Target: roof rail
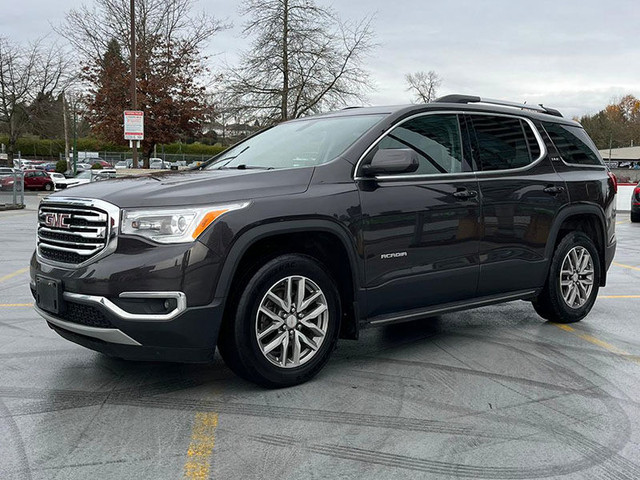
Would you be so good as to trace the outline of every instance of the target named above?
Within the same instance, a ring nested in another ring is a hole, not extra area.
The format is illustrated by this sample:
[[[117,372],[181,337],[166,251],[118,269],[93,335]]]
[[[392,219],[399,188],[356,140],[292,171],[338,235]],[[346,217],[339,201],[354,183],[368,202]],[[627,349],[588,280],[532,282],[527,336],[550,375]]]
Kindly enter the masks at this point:
[[[487,98],[482,98],[478,96],[454,94],[441,97],[435,100],[435,102],[442,103],[480,103],[504,106],[535,111],[559,117],[563,116],[558,110],[546,107],[541,104],[537,105],[525,104]]]

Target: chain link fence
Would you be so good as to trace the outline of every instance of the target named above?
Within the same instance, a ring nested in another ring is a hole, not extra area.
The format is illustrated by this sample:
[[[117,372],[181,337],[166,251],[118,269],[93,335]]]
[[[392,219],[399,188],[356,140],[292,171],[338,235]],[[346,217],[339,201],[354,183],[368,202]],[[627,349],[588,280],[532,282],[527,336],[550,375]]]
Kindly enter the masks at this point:
[[[0,209],[23,208],[24,206],[24,173],[18,170],[14,170],[13,173],[0,175]]]
[[[115,152],[102,151],[98,152],[79,152],[80,154],[78,160],[79,163],[88,163],[93,159],[100,159],[114,165],[120,161],[132,161],[132,156],[131,152]],[[156,158],[161,159],[167,163],[182,162],[186,165],[196,162],[205,162],[214,156],[210,154],[172,154],[158,153]],[[143,164],[143,158],[139,155],[138,159],[139,165]],[[64,154],[60,154],[60,159],[64,159]]]

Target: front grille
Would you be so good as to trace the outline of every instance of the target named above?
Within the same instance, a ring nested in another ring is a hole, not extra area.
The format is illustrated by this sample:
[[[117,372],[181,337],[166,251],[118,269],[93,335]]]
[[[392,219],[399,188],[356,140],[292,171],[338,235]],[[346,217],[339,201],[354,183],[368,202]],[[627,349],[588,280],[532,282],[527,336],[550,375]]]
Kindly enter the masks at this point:
[[[65,301],[65,305],[66,307],[64,311],[56,315],[56,317],[69,322],[93,327],[104,328],[115,328],[112,324],[98,308],[88,305]]]
[[[92,206],[67,205],[60,203],[49,203],[43,202],[39,208],[38,221],[38,247],[40,255],[46,259],[67,264],[80,264],[94,257],[106,248],[108,242],[110,230],[110,218],[107,212]]]

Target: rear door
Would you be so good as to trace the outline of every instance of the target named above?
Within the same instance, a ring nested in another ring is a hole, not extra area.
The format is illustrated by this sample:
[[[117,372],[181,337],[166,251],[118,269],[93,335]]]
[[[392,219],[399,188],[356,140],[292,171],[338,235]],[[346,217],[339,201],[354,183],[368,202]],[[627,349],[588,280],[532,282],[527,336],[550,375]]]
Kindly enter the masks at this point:
[[[411,148],[419,155],[420,167],[414,174],[398,174],[358,180],[363,218],[362,237],[365,259],[368,317],[390,315],[403,311],[472,298],[475,294],[478,280],[479,207],[478,184],[471,167],[468,135],[464,131],[464,117],[454,113],[430,113],[415,116],[400,122],[371,148],[362,163],[367,164],[379,149]]]
[[[45,184],[49,182],[49,178],[47,174],[43,171],[39,171],[34,173],[33,182],[34,180],[34,186],[38,188],[43,188]]]
[[[38,172],[26,172],[24,175],[24,187],[27,188],[38,188],[38,186],[36,174]]]
[[[468,117],[473,127],[473,146],[482,205],[482,230],[479,249],[480,267],[478,296],[495,295],[538,288],[544,284],[548,265],[544,255],[546,243],[555,217],[559,211],[569,201],[564,181],[555,171],[539,132],[530,120],[513,115],[470,113]]]

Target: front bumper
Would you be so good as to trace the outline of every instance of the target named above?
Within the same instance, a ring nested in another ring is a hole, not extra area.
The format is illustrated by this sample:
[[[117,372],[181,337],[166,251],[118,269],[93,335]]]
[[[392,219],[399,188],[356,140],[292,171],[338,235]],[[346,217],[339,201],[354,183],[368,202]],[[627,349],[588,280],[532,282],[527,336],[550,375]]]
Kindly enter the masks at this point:
[[[61,286],[61,307],[58,313],[52,313],[36,307],[37,311],[55,331],[65,338],[86,347],[111,355],[134,360],[200,362],[212,360],[223,313],[224,300],[213,296],[221,258],[199,242],[186,246],[153,246],[144,242],[122,238],[115,252],[90,264],[74,269],[49,265],[34,254],[31,263],[31,290],[36,298],[36,277],[57,280]]]
[[[55,314],[44,310],[36,306],[34,310],[45,319],[51,328],[65,338],[88,348],[110,355],[135,360],[173,361],[186,362],[206,362],[212,360],[222,317],[222,305],[218,304],[180,309],[176,308],[168,314],[132,314],[122,309],[104,297],[71,294],[67,292],[63,294],[64,302],[59,313]]]

